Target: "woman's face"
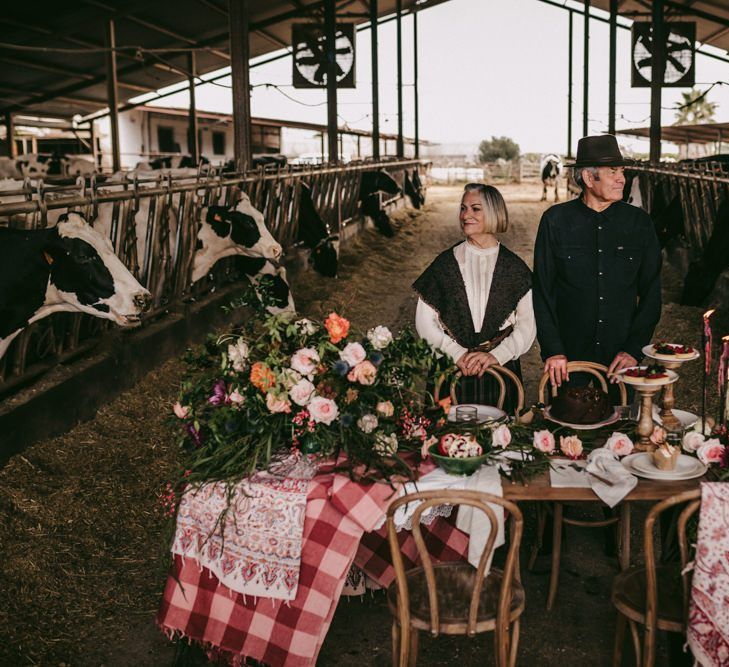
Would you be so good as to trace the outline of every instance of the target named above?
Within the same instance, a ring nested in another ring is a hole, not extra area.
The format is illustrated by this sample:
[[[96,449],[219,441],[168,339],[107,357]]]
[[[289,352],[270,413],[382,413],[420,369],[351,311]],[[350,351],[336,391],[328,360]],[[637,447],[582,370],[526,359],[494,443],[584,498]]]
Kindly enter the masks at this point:
[[[486,230],[486,224],[483,200],[479,192],[475,191],[466,191],[462,199],[459,218],[462,230],[467,237],[475,235],[484,234]]]

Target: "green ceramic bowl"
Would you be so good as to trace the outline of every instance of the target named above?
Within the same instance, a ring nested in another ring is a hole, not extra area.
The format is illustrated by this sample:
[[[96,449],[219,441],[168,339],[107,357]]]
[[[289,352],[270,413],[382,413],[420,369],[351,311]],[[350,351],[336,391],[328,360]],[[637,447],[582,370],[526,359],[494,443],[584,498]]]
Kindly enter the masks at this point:
[[[458,475],[472,475],[488,458],[488,454],[485,453],[479,456],[467,458],[455,458],[442,455],[438,451],[438,445],[437,443],[430,446],[428,451],[433,460],[444,470],[449,474]]]

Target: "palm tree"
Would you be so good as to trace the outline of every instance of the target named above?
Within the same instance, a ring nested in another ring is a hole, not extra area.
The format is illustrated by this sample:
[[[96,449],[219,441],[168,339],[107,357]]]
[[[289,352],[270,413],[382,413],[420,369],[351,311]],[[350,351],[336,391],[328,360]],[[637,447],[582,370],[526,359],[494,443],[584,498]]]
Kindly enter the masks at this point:
[[[717,104],[708,101],[706,94],[696,89],[692,89],[691,91],[682,93],[683,102],[678,108],[675,115],[676,117],[675,125],[694,124],[713,120]]]

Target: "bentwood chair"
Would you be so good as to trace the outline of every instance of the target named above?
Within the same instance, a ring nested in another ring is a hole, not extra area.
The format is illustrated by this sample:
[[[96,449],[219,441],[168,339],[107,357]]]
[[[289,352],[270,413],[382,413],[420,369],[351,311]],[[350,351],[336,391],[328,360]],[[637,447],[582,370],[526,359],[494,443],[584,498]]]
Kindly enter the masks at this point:
[[[691,573],[686,571],[690,559],[686,528],[689,520],[700,507],[701,489],[694,489],[668,498],[654,505],[649,512],[645,522],[644,535],[645,566],[631,568],[618,574],[614,580],[612,591],[612,601],[618,612],[612,667],[620,667],[626,624],[630,625],[637,665],[654,667],[656,655],[656,635],[658,630],[685,634],[688,605],[691,583]],[[681,505],[685,506],[678,515],[677,530],[680,554],[680,562],[656,565],[653,534],[656,521],[662,512]],[[644,627],[644,634],[642,651],[638,628],[639,624]]]
[[[387,513],[387,531],[396,578],[388,590],[388,603],[392,616],[393,666],[412,667],[417,662],[419,631],[429,631],[434,638],[441,634],[474,636],[484,632],[494,632],[495,666],[512,667],[515,663],[519,637],[519,620],[525,606],[525,594],[519,579],[518,555],[523,529],[523,517],[518,507],[512,502],[490,494],[473,491],[435,490],[410,494],[396,500],[389,506]],[[490,523],[490,533],[477,568],[466,562],[432,562],[420,530],[420,516],[431,507],[443,505],[465,505],[485,513]],[[420,500],[412,519],[412,530],[421,566],[405,570],[393,516],[400,506]],[[503,570],[493,567],[484,578],[485,566],[490,562],[497,533],[497,518],[489,504],[502,506],[509,515],[511,528],[510,541]]]
[[[520,419],[524,406],[525,397],[523,384],[517,375],[510,369],[500,365],[498,366],[490,366],[484,372],[494,377],[499,388],[499,395],[496,407],[503,409],[507,394],[507,381],[511,382],[515,387],[517,399],[517,404],[514,413],[517,423]],[[450,396],[452,405],[457,405],[458,403],[456,390],[458,383],[462,377],[462,373],[459,370],[454,376],[450,386]],[[434,396],[436,403],[440,398],[444,379],[442,376],[437,383],[434,390]]]
[[[617,524],[619,538],[618,545],[620,566],[623,571],[629,566],[630,543],[630,509],[627,503],[621,503],[618,516],[613,516],[602,519],[581,519],[565,516],[563,502],[553,502],[551,506],[553,516],[552,559],[547,606],[550,611],[554,604],[559,582],[562,534],[563,524],[589,528],[600,528]],[[607,375],[607,367],[598,363],[582,361],[575,361],[567,363],[568,373],[584,373],[594,376],[603,391],[608,392]],[[542,543],[546,520],[546,510],[541,502],[537,506],[537,538],[532,546],[528,568],[533,568],[538,550]],[[541,378],[538,388],[539,402],[547,405],[557,393],[557,388],[552,386],[549,398],[546,392],[550,374],[546,373]],[[618,388],[621,405],[627,405],[627,393],[623,383],[618,383]]]

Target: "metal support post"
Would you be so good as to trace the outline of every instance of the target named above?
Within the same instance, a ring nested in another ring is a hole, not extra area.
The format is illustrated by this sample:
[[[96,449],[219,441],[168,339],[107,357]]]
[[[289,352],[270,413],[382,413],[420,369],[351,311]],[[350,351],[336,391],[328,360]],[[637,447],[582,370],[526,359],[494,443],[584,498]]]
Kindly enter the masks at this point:
[[[589,40],[590,0],[584,0],[585,11],[584,16],[584,30],[583,63],[583,121],[582,136],[588,136],[589,93]]]
[[[325,0],[325,47],[327,63],[326,81],[327,97],[327,118],[328,156],[329,162],[339,162],[339,157],[338,153],[337,100],[336,59],[336,5],[335,0]]]
[[[615,134],[616,103],[616,42],[617,26],[618,0],[610,0],[609,48],[609,85],[608,108],[608,130],[609,134]]]
[[[196,54],[192,50],[188,55],[188,66],[189,74],[188,78],[189,88],[189,112],[188,135],[188,149],[191,155],[192,160],[196,165],[200,159],[200,150],[198,138],[198,124],[196,112],[195,78],[196,76]]]
[[[115,41],[115,28],[113,19],[108,19],[106,28],[107,66],[107,94],[108,104],[110,111],[110,119],[112,146],[112,168],[115,173],[121,169],[118,112],[117,66],[116,62]]]
[[[402,158],[404,154],[403,127],[403,93],[402,64],[402,0],[396,0],[396,30],[397,38],[396,42],[397,46],[397,103],[398,107],[397,120],[397,130],[396,153],[397,157]]]
[[[228,0],[232,89],[234,130],[234,153],[237,171],[244,171],[251,166],[251,131],[249,61],[249,5],[248,0]]]
[[[380,154],[379,102],[378,43],[378,0],[370,0],[371,51],[372,87],[372,156],[374,160],[379,160]]]
[[[665,70],[665,50],[666,42],[664,34],[663,0],[653,0],[652,7],[652,34],[651,41],[652,45],[651,92],[650,150],[649,155],[651,163],[659,163],[661,156],[661,106],[662,88]]]

